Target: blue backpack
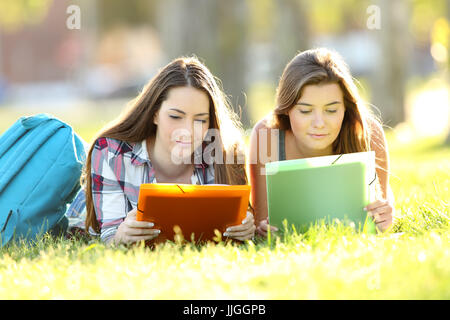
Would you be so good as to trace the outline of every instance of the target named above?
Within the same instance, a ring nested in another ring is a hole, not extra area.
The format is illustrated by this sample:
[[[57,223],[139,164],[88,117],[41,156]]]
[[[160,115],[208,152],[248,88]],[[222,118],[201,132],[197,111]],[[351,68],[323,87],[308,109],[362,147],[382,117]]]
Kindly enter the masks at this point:
[[[0,247],[4,246],[12,239],[24,239],[28,241],[33,240],[55,227],[62,228],[67,228],[67,219],[64,215],[67,208],[67,204],[71,202],[81,187],[79,181],[86,157],[85,144],[77,135],[70,126],[57,119],[45,114],[40,114],[30,117],[21,117],[4,133],[0,137],[0,232],[1,238]]]

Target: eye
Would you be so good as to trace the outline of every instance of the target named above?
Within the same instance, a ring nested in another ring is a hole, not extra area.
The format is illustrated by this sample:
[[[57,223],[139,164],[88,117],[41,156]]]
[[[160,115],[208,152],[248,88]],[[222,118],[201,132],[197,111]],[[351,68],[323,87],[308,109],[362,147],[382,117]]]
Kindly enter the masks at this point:
[[[300,113],[305,114],[311,113],[311,110],[300,110],[299,109]]]
[[[338,111],[335,109],[333,110],[327,110],[328,113],[335,113]]]
[[[169,115],[170,118],[175,119],[179,119],[182,117],[171,115]]]
[[[202,123],[207,123],[207,120],[206,120],[197,119],[193,121],[200,121]]]

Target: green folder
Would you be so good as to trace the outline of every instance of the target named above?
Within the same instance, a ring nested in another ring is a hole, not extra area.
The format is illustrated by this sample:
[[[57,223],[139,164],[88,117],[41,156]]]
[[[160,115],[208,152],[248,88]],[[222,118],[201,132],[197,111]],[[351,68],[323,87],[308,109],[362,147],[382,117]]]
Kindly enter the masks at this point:
[[[313,224],[322,221],[328,223],[338,219],[342,222],[354,222],[356,230],[371,233],[376,233],[374,224],[372,220],[363,209],[368,204],[374,200],[374,187],[375,170],[374,151],[357,153],[273,162],[266,164],[266,177],[269,223],[281,229],[285,228],[282,221],[287,220],[288,227],[294,225],[296,230],[303,231]]]

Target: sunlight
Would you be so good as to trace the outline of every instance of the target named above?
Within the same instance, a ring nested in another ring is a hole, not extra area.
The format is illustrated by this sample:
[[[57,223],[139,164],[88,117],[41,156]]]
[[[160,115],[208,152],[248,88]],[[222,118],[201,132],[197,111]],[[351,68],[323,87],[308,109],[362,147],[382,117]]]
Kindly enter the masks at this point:
[[[417,135],[426,137],[427,136],[434,136],[446,133],[449,128],[449,111],[450,107],[449,92],[448,88],[437,88],[434,89],[423,91],[417,94],[412,100],[410,112],[410,119],[412,126]]]

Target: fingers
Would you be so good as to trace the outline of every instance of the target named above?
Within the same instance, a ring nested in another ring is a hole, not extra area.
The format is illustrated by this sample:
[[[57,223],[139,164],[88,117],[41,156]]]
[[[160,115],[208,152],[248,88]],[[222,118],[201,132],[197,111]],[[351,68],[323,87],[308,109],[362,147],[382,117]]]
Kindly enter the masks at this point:
[[[231,233],[243,231],[247,230],[252,226],[254,226],[254,222],[255,221],[251,220],[250,221],[244,224],[239,225],[230,227],[226,229],[226,232]],[[255,228],[256,230],[256,227]]]
[[[274,226],[272,226],[268,224],[268,220],[266,219],[267,220],[263,220],[262,226],[262,228],[263,226],[267,233],[268,227],[270,227],[271,232],[275,232],[278,231],[278,228]]]
[[[154,226],[154,224],[150,222],[146,221],[138,221],[131,219],[128,216],[124,221],[124,222],[128,227],[133,228],[150,228]]]
[[[261,221],[257,229],[258,234],[263,235],[261,236],[267,237],[268,229],[269,225],[271,233],[278,231],[278,228],[274,226],[270,226],[268,223],[268,219],[266,219]]]
[[[369,211],[369,215],[373,217],[377,216],[377,215],[379,216],[389,214],[387,215],[392,214],[393,210],[394,209],[390,206],[382,206],[384,207],[380,207],[371,211]]]
[[[378,200],[366,206],[365,209],[368,213],[373,219],[378,229],[383,232],[388,229],[391,225],[393,220],[393,206],[386,200]]]
[[[237,230],[231,231],[226,231],[224,234],[224,236],[231,237],[231,238],[244,237],[250,236],[250,238],[253,237],[256,228],[257,227],[253,224],[246,229],[242,230],[235,231]]]
[[[130,244],[138,242],[143,240],[145,241],[152,240],[158,236],[156,235],[147,235],[145,236],[127,236],[121,239],[120,243]]]
[[[372,216],[375,223],[382,223],[382,222],[390,220],[393,217],[390,214],[386,213],[377,213]]]
[[[129,236],[156,236],[160,234],[160,230],[156,229],[140,228],[128,228],[125,232],[126,235]]]
[[[385,224],[389,225],[392,224],[393,219],[392,218],[392,214],[388,213],[384,213],[386,214],[375,214],[373,218],[375,223],[381,229]],[[386,229],[385,227],[384,229]]]
[[[385,221],[381,223],[376,224],[377,228],[382,232],[386,231],[392,224],[392,221],[386,220],[388,221]]]
[[[369,216],[371,216],[377,224],[378,223],[383,222],[392,218],[393,209],[391,205],[387,203],[385,203],[381,205],[376,207],[375,206],[371,206],[372,209],[369,209],[368,212]]]
[[[246,217],[242,222],[242,224],[246,224],[247,223],[251,220],[255,221],[254,220],[253,215],[250,211],[247,211],[247,213]]]
[[[243,231],[249,229],[251,225],[254,225],[254,220],[253,215],[251,212],[247,211],[247,215],[245,219],[243,220],[241,225],[233,226],[226,229],[226,232],[234,232]]]
[[[241,241],[249,240],[253,239],[253,235],[254,234],[243,237],[233,237],[233,239]]]
[[[157,236],[160,232],[160,230],[151,228],[155,225],[153,223],[145,221],[138,221],[134,220],[133,216],[127,216],[127,217],[124,221],[121,226],[121,228],[123,231],[124,235],[129,236]]]
[[[157,237],[157,235],[148,235],[144,236],[129,236],[129,241],[134,243],[142,240],[147,241],[147,240],[151,240]]]
[[[134,208],[128,212],[127,215],[128,216],[133,217],[131,216],[136,216],[137,214],[137,208]]]
[[[151,228],[155,225],[153,223],[146,221],[136,221],[136,214],[138,210],[134,209],[127,213],[127,216],[124,221],[120,224],[114,237],[114,241],[116,244],[121,243],[129,244],[143,240],[151,240],[155,238],[160,234],[160,230]]]
[[[378,200],[374,202],[367,205],[364,209],[364,210],[369,212],[374,210],[380,207],[382,207],[387,205],[390,203],[386,200]]]
[[[224,234],[224,236],[232,237],[236,239],[241,240],[241,238],[246,237],[246,239],[252,238],[255,232],[263,237],[267,237],[268,228],[270,227],[271,233],[278,231],[278,228],[274,226],[270,226],[267,219],[261,221],[257,227],[254,225],[250,227],[246,224],[238,226],[234,226],[227,229],[227,230]],[[243,223],[244,222],[251,222],[244,219]],[[255,220],[251,219],[253,225],[254,221]],[[246,216],[249,217],[249,215]]]
[[[381,201],[379,200],[366,206],[364,209],[366,211],[373,214],[376,213],[380,213],[390,211],[392,212],[393,207],[392,206],[388,201]]]
[[[262,230],[261,226],[258,226],[256,230],[256,233],[264,237],[267,237],[267,231],[263,230]]]
[[[233,239],[242,240],[251,239],[254,235],[256,228],[254,221],[253,215],[251,212],[247,211],[247,215],[245,219],[243,220],[241,225],[229,227],[223,235],[226,237],[235,238]]]
[[[116,235],[116,243],[123,243],[128,244],[143,240],[151,240],[155,238],[160,234],[160,230],[152,229],[145,229],[129,228],[125,228],[123,229],[118,231]]]
[[[223,235],[227,237],[231,237],[233,238],[245,236],[250,234],[253,236],[256,229],[256,227],[253,222],[251,222],[244,225],[241,225],[227,228],[225,233]]]
[[[267,220],[262,220],[258,226],[256,230],[256,232],[260,235],[264,237],[267,237],[267,229],[268,225]]]
[[[125,223],[128,227],[133,228],[150,228],[154,226],[155,225],[151,222],[145,221],[137,221],[136,218],[137,210],[136,208],[128,212],[128,213],[126,218],[123,223]]]
[[[256,229],[256,233],[264,237],[267,237],[268,229],[269,225],[271,233],[278,231],[278,228],[274,226],[270,226],[268,223],[268,219],[264,219],[266,220],[262,220]]]
[[[250,225],[248,229],[241,231],[228,231],[224,233],[224,236],[238,240],[242,241],[251,239],[253,238],[255,233],[256,227],[253,223],[252,225]]]

